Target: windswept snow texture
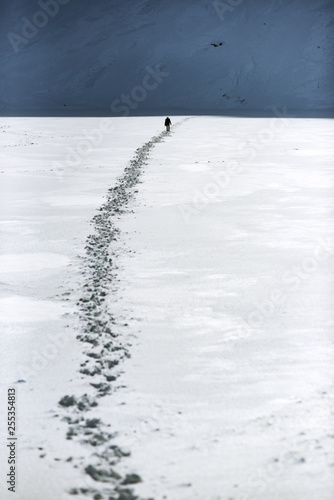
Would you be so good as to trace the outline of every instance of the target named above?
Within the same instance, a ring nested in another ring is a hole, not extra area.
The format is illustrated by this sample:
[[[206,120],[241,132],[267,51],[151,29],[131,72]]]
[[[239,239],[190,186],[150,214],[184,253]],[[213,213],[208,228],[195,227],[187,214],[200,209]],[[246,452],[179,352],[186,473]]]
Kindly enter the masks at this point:
[[[120,222],[120,229],[134,253],[120,255],[119,278],[122,284],[122,304],[128,304],[129,326],[134,335],[131,357],[118,381],[126,388],[114,394],[112,406],[104,399],[102,403],[112,425],[120,431],[115,443],[131,450],[131,457],[121,463],[122,474],[136,469],[144,480],[134,488],[139,495],[157,500],[330,500],[334,499],[333,338],[334,321],[333,302],[334,285],[333,272],[333,120],[261,119],[203,117],[189,120],[172,131],[172,137],[154,149],[144,173],[134,214],[126,214]]]
[[[4,115],[125,115],[206,113],[211,114],[263,112],[285,105],[294,110],[322,113],[334,109],[333,23],[334,19],[334,2],[327,0],[243,0],[238,1],[176,0],[135,0],[63,1],[1,0],[1,50],[0,112]]]
[[[163,133],[163,117],[129,118],[6,118],[0,130],[1,146],[0,290],[1,364],[0,414],[5,416],[7,387],[16,387],[18,395],[18,477],[17,500],[56,500],[113,498],[113,483],[132,488],[141,499],[168,500],[330,500],[334,499],[333,340],[333,263],[334,245],[333,222],[333,119],[205,117],[177,118],[170,134]],[[109,124],[101,142],[73,160],[88,131],[91,137]],[[0,471],[7,471],[7,449],[0,446]],[[0,499],[11,500],[2,475]],[[0,419],[0,436],[6,436],[6,419]],[[83,334],[91,337],[95,344],[81,342]],[[104,368],[94,374],[89,369],[99,366]]]
[[[95,408],[97,414],[80,412],[70,416],[57,404],[68,393],[85,407],[97,402],[96,389],[90,382],[94,382],[101,387],[107,380],[105,368],[100,377],[87,377],[84,371],[93,349],[90,344],[80,342],[77,336],[85,333],[86,322],[82,323],[82,288],[87,282],[87,268],[84,276],[82,267],[88,235],[92,242],[93,216],[97,219],[104,213],[97,209],[110,202],[109,189],[116,187],[135,151],[157,134],[161,133],[163,120],[159,118],[105,119],[46,118],[21,119],[9,118],[0,128],[1,149],[0,190],[0,326],[1,377],[0,414],[6,414],[6,396],[8,387],[16,387],[18,399],[18,464],[19,478],[16,495],[18,500],[56,500],[74,497],[66,493],[75,487],[93,489],[97,484],[83,469],[95,463],[93,453],[101,452],[101,447],[88,444],[95,437],[87,434],[91,427],[104,438],[115,433],[116,428],[101,429],[100,424],[87,424],[87,419],[103,421],[100,407]],[[114,336],[122,332],[117,347],[121,355],[127,345],[126,327],[122,328],[125,312],[111,307],[112,318],[109,325]],[[111,292],[116,295],[117,280],[107,274],[98,280],[100,296],[104,277],[112,288]],[[7,471],[7,446],[0,446],[0,471]],[[11,496],[3,476],[0,483],[0,498],[8,500]],[[91,273],[105,271],[99,267],[102,257],[100,253],[91,264]],[[116,365],[117,352],[103,351],[103,363],[107,364],[107,357]],[[69,439],[69,423],[78,420],[75,430],[78,439]],[[0,422],[0,436],[6,436],[5,419]],[[90,148],[79,149],[81,144],[87,142],[87,134],[91,137]],[[97,146],[92,137],[102,134]],[[92,298],[89,305],[94,306],[96,302]],[[115,345],[110,335],[111,348]]]

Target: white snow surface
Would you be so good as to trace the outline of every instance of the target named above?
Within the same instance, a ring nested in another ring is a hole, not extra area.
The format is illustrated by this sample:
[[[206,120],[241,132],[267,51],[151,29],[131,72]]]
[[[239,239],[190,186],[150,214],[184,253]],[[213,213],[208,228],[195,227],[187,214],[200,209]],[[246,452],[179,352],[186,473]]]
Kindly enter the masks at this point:
[[[103,398],[90,415],[104,419],[118,434],[114,443],[132,453],[117,465],[121,473],[137,472],[144,480],[133,488],[143,498],[178,500],[296,500],[332,500],[334,493],[333,376],[333,173],[333,122],[327,119],[178,117],[169,136],[152,150],[130,211],[116,220],[121,232],[117,292],[107,297],[111,313],[127,321],[123,333],[132,357],[123,362],[115,393]],[[18,392],[18,488],[15,498],[22,500],[54,500],[74,498],[67,493],[73,486],[93,486],[93,481],[65,460],[69,457],[88,457],[95,451],[65,438],[67,425],[56,417],[60,396],[90,392],[89,382],[77,372],[84,357],[82,344],[75,339],[81,327],[74,313],[82,278],[80,268],[86,238],[91,232],[90,221],[138,147],[160,132],[164,118],[112,118],[102,142],[80,156],[71,157],[89,131],[101,128],[101,118],[6,118],[1,125],[1,200],[0,311],[1,333],[1,415],[6,414],[6,389],[14,385]],[[4,482],[8,453],[1,441],[1,499],[13,498]],[[6,436],[5,419],[1,419],[1,437]]]

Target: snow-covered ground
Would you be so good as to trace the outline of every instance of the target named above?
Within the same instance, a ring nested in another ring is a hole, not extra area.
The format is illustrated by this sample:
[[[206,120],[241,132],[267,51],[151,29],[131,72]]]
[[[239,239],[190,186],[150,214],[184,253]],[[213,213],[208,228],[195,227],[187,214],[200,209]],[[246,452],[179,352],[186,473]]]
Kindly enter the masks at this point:
[[[151,150],[133,200],[129,200],[130,211],[114,217],[120,235],[110,246],[116,275],[110,283],[105,302],[120,336],[114,342],[126,345],[131,357],[120,361],[112,391],[87,413],[91,419],[98,418],[117,435],[110,443],[131,454],[115,465],[119,475],[137,473],[143,481],[131,487],[143,498],[178,500],[259,500],[332,499],[334,494],[333,377],[333,196],[333,121],[286,118],[286,111],[280,109],[281,118],[180,117],[173,120],[177,126]],[[98,488],[102,493],[109,487],[82,472],[98,449],[78,439],[66,439],[68,410],[57,405],[63,395],[95,395],[90,382],[100,382],[100,375],[87,377],[78,372],[86,359],[86,346],[76,338],[83,328],[78,313],[84,274],[86,238],[93,232],[91,220],[105,201],[109,187],[114,187],[137,149],[162,131],[163,118],[73,119],[5,119],[1,129],[1,254],[0,258],[1,368],[1,414],[5,413],[6,389],[14,385],[18,392],[18,500],[76,498],[67,493],[72,488]],[[1,420],[1,470],[6,472],[5,422]],[[6,490],[2,473],[3,498],[12,498]]]

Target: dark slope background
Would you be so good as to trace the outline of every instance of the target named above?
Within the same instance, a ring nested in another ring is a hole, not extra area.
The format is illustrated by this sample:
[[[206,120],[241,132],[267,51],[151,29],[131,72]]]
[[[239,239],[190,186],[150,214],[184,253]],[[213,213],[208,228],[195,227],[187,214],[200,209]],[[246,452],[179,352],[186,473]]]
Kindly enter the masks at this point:
[[[124,108],[118,105],[126,95],[135,97],[134,104],[126,107],[131,115],[169,114],[235,114],[270,113],[274,107],[298,111],[305,114],[325,114],[334,109],[334,74],[333,51],[334,0],[229,0],[217,2],[204,0],[52,0],[50,5],[46,0],[1,0],[0,79],[0,113],[4,116],[37,116],[41,115],[64,116],[124,115]],[[161,75],[154,80],[148,76],[150,71],[156,71],[157,64]],[[41,7],[48,4],[49,13]]]

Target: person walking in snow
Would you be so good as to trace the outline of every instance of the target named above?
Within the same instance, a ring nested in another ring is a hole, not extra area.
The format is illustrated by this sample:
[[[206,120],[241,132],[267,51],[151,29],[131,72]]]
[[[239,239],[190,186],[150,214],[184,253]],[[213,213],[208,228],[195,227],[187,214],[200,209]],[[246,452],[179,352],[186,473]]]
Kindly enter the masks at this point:
[[[170,128],[172,123],[169,117],[166,117],[165,121],[164,125],[165,123],[166,131],[169,132],[170,130]]]

